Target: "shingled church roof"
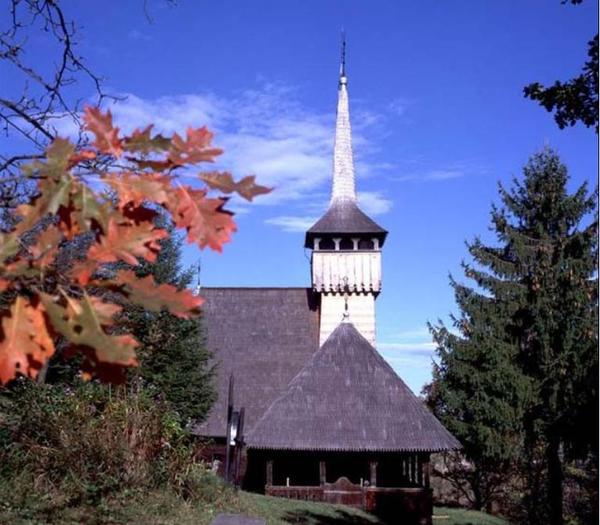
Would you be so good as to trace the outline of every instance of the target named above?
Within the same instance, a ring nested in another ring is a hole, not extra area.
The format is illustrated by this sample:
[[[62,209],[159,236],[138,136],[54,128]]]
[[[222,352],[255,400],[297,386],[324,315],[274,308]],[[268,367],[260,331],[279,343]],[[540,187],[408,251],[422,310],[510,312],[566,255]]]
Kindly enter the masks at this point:
[[[245,407],[245,429],[250,430],[256,421],[285,389],[290,381],[300,370],[318,348],[319,341],[318,296],[307,288],[202,288],[201,294],[205,301],[202,310],[207,333],[207,346],[214,354],[217,367],[217,399],[206,421],[193,429],[196,434],[214,437],[226,435],[227,398],[229,375],[234,374],[234,395],[236,408]]]
[[[248,448],[299,450],[362,451],[439,451],[460,448],[460,444],[425,407],[387,363],[351,323],[341,323],[291,382],[286,390],[269,408],[247,435]]]

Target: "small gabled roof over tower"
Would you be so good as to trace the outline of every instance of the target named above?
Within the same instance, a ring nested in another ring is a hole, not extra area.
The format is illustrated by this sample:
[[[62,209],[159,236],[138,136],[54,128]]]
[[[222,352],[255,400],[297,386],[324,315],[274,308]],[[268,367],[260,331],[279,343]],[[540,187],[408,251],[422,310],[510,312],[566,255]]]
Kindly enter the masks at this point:
[[[380,245],[388,232],[378,225],[361,210],[355,202],[332,203],[326,213],[308,230],[306,235],[307,243],[307,247],[313,248],[312,239],[327,234],[331,235],[340,234],[372,234],[372,236],[380,238]]]
[[[360,210],[356,202],[355,179],[347,86],[348,81],[345,69],[345,39],[342,44],[342,55],[338,88],[338,98],[334,150],[332,192],[329,208],[325,214],[307,231],[305,244],[307,248],[312,248],[314,238],[325,235],[348,234],[369,235],[378,238],[382,246],[387,232]]]
[[[263,449],[349,451],[413,451],[434,452],[461,448],[460,444],[425,407],[387,363],[350,322],[342,322],[290,383],[282,395],[276,399],[247,435],[247,443],[250,448]]]

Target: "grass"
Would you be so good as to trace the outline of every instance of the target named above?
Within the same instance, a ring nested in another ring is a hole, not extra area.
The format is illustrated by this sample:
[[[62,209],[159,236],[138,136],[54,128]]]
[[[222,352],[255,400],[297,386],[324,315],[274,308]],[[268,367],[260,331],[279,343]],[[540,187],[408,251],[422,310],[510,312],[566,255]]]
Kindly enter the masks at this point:
[[[504,519],[481,512],[456,508],[435,507],[433,525],[511,525]]]
[[[305,525],[341,525],[345,524],[360,525],[379,525],[380,521],[374,516],[354,508],[337,505],[291,500],[240,492],[239,497],[256,513],[253,515],[264,517],[269,525],[287,525],[291,523]]]
[[[10,523],[16,525],[52,524],[57,525],[73,525],[83,523],[87,525],[119,525],[132,524],[155,525],[208,525],[220,513],[235,513],[264,518],[269,525],[383,525],[376,517],[359,510],[343,506],[283,499],[253,494],[241,491],[215,500],[210,503],[190,503],[184,501],[174,493],[163,490],[149,492],[137,492],[123,493],[108,500],[104,500],[96,507],[84,506],[55,509],[50,513],[23,513],[23,509],[3,509],[0,504],[0,523]],[[479,512],[441,507],[434,510],[433,525],[509,525],[508,521]]]
[[[315,503],[282,499],[241,492],[238,496],[254,511],[252,515],[264,517],[269,525],[287,525],[291,524],[312,525],[382,525],[380,521],[374,516],[362,511],[348,507],[319,503]],[[433,525],[511,525],[506,520],[480,512],[462,509],[435,507]]]

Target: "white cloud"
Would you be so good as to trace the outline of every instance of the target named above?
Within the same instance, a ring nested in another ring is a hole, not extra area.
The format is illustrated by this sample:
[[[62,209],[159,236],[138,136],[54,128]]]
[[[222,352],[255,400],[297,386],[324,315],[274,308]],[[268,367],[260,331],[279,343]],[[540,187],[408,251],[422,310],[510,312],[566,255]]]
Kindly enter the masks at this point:
[[[328,203],[319,201],[306,207],[310,211],[316,211],[316,215],[312,215],[308,216],[304,215],[298,216],[286,215],[273,217],[266,220],[265,223],[281,227],[282,230],[288,232],[304,232],[314,224],[317,220],[325,211]],[[372,216],[380,215],[388,212],[392,206],[392,201],[386,198],[379,192],[358,192],[357,197],[359,205],[364,212]]]
[[[358,203],[362,210],[369,215],[379,215],[384,214],[390,211],[393,205],[392,201],[384,197],[381,192],[359,192],[357,194]]]
[[[390,177],[391,180],[402,182],[410,181],[417,182],[434,182],[447,181],[461,178],[467,176],[484,176],[489,175],[490,171],[486,166],[475,160],[472,159],[468,160],[462,160],[450,162],[442,168],[432,167],[423,167],[420,169],[415,169],[405,175],[394,177]],[[424,162],[418,159],[415,164],[421,164]]]
[[[394,359],[411,359],[424,360],[429,363],[435,356],[436,343],[432,342],[432,337],[426,326],[416,327],[417,328],[402,331],[391,335],[391,337],[386,337],[383,341],[378,343],[378,349],[385,355],[387,360]]]
[[[211,95],[191,95],[167,96],[152,100],[143,99],[132,94],[125,94],[123,100],[118,101],[110,106],[115,124],[119,126],[126,134],[138,127],[144,127],[149,124],[154,124],[155,131],[165,133],[182,132],[190,126],[207,125],[212,128],[216,128],[223,123],[223,118],[225,110],[220,101]]]
[[[454,170],[433,170],[423,176],[423,180],[433,180],[431,181],[439,180],[443,180],[459,178],[465,175],[464,171]]]
[[[414,181],[421,182],[425,182],[440,181],[460,178],[466,175],[465,170],[453,169],[436,169],[427,171],[419,173],[413,173],[405,176],[393,177],[393,180],[400,182]]]
[[[390,343],[378,343],[378,347],[388,353],[400,354],[404,353],[409,354],[432,355],[437,345],[433,342],[394,342]]]
[[[402,331],[396,334],[396,338],[402,340],[411,339],[409,340],[416,339],[420,339],[427,338],[431,335],[427,327],[420,327],[414,329]]]
[[[280,227],[283,231],[290,232],[306,232],[316,221],[318,217],[281,216],[266,219],[265,223]]]
[[[287,231],[297,231],[312,221],[313,217],[307,217],[307,213],[317,216],[319,211],[310,209],[310,202],[323,201],[322,211],[325,211],[331,174],[335,115],[334,110],[322,113],[300,104],[295,88],[279,84],[263,83],[259,89],[246,90],[230,96],[218,96],[212,93],[191,94],[144,99],[133,94],[124,94],[123,99],[110,104],[115,124],[125,133],[152,123],[155,131],[167,134],[175,132],[183,133],[187,127],[206,125],[215,133],[214,144],[225,150],[214,167],[229,170],[237,177],[255,173],[259,183],[275,188],[273,192],[257,199],[251,207],[287,205],[288,211],[280,216],[269,219],[268,223],[278,226]],[[381,127],[383,116],[366,108],[356,112],[354,135],[357,176],[365,178],[389,169],[393,166],[375,162],[372,158],[377,151],[375,135]],[[359,192],[359,203],[366,213],[376,215],[388,212],[393,204],[379,191]],[[76,131],[72,123],[64,121],[56,123],[61,135],[74,135]],[[307,204],[299,214],[289,213],[289,205]],[[232,203],[245,207],[235,199]]]
[[[143,32],[137,29],[134,29],[128,32],[127,38],[132,40],[143,41],[149,41],[153,39],[150,36]]]
[[[423,340],[424,335],[421,330],[412,330],[404,333],[404,337],[400,341],[388,342],[380,342],[376,345],[378,350],[384,358],[400,376],[407,380],[413,379],[411,386],[414,392],[419,392],[422,384],[430,380],[430,373],[433,362],[437,362],[437,357],[435,351],[435,343]],[[414,339],[419,339],[409,342],[405,342],[405,339]],[[407,375],[407,371],[412,373]]]
[[[423,369],[431,370],[432,364],[432,360],[418,357],[415,358],[391,356],[381,353],[384,358],[401,377],[403,376],[406,370]]]
[[[403,116],[406,112],[409,105],[409,100],[402,98],[397,98],[388,104],[388,110],[398,116]]]
[[[164,133],[181,132],[189,126],[206,125],[215,132],[215,143],[226,151],[218,163],[220,168],[229,169],[236,175],[256,174],[260,183],[276,188],[272,193],[255,201],[259,205],[271,205],[301,199],[329,180],[333,139],[333,114],[323,115],[303,107],[295,101],[293,88],[266,83],[261,90],[248,90],[232,97],[220,97],[210,94],[185,95],[147,100],[131,95],[111,107],[115,122],[127,133],[133,128],[154,123],[156,130]]]

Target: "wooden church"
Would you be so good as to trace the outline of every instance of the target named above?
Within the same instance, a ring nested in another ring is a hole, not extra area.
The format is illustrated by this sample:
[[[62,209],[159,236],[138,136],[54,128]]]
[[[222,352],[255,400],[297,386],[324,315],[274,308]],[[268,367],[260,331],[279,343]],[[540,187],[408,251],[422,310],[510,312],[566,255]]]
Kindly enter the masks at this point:
[[[214,352],[218,371],[218,398],[207,420],[196,428],[196,434],[212,439],[213,446],[206,447],[207,459],[227,464],[227,475],[246,489],[283,497],[351,504],[375,512],[393,522],[431,524],[432,500],[429,485],[429,454],[459,448],[460,444],[435,418],[376,350],[375,302],[382,288],[381,259],[387,233],[357,206],[345,64],[342,57],[338,90],[331,201],[326,212],[306,233],[305,247],[312,250],[310,288],[202,288],[209,349]],[[243,421],[237,416],[231,424],[230,389],[235,410],[243,409]]]

